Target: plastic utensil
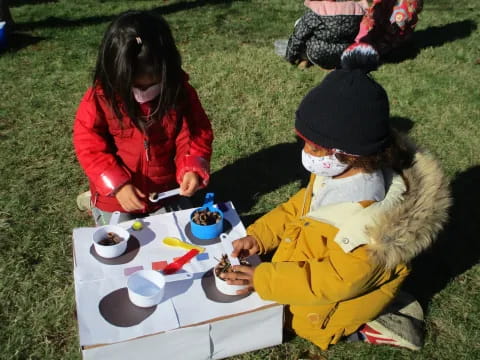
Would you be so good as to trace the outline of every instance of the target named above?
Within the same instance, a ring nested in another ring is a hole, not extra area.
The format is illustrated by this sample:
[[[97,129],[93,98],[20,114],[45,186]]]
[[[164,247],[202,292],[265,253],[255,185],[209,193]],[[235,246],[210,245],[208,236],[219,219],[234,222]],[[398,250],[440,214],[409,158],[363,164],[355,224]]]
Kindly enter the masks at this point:
[[[156,193],[152,194],[149,196],[149,200],[154,203],[155,203],[161,200],[162,199],[180,194],[180,188],[175,188],[177,189],[174,189],[160,193]]]
[[[204,203],[202,207],[195,209],[191,214],[190,219],[190,223],[192,234],[199,239],[204,240],[214,239],[214,238],[218,237],[223,230],[223,223],[224,217],[223,213],[220,209],[213,207],[214,201],[214,193],[207,193],[205,197]],[[197,211],[201,211],[203,210],[208,210],[220,214],[221,220],[214,224],[208,225],[204,225],[198,224],[193,221],[193,216]]]
[[[114,211],[111,216],[109,221],[109,225],[117,225],[119,221],[120,215],[121,215],[120,211]]]
[[[205,250],[205,248],[198,246],[186,243],[179,239],[174,237],[167,237],[162,240],[164,244],[169,246],[182,248],[188,250],[196,249],[200,252],[198,253],[203,253]]]
[[[163,273],[167,275],[172,274],[179,270],[188,262],[200,252],[196,249],[192,249],[184,255],[173,262],[169,264],[163,269]]]
[[[221,233],[220,236],[221,241],[223,248],[227,255],[231,265],[240,265],[240,263],[238,257],[235,258],[230,255],[234,251],[232,243],[229,239],[229,236],[225,233]]]

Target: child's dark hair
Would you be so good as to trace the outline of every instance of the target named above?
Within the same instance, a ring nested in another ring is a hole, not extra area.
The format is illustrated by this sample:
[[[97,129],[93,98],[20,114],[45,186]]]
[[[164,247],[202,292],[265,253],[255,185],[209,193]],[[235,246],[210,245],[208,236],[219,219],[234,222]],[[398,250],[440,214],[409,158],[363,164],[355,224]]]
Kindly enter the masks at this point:
[[[391,168],[400,174],[405,169],[411,166],[413,159],[413,152],[404,141],[400,141],[400,137],[401,135],[394,130],[391,130],[391,142],[389,146],[382,151],[371,155],[363,156],[351,156],[346,154],[338,153],[335,154],[338,160],[353,167],[364,169],[368,174],[382,168]]]
[[[175,108],[184,97],[183,74],[181,67],[181,57],[177,49],[170,29],[166,21],[161,17],[145,11],[128,11],[118,16],[109,26],[104,35],[99,51],[93,79],[94,85],[102,88],[107,101],[111,106],[120,123],[124,115],[129,116],[139,128],[143,129],[145,121],[141,117],[139,113],[139,107],[132,94],[131,87],[136,76],[143,75],[151,75],[159,78],[161,90],[155,110],[151,115],[154,121],[161,119],[169,109]]]

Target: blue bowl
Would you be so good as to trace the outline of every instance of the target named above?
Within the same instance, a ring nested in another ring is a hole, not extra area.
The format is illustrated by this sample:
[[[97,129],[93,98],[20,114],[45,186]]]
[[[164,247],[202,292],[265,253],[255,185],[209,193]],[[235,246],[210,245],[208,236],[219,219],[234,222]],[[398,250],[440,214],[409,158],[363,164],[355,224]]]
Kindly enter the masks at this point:
[[[204,240],[208,240],[216,238],[223,232],[224,217],[223,213],[220,209],[213,207],[213,203],[214,193],[207,193],[205,199],[203,206],[194,210],[190,216],[190,221],[191,231],[194,236],[199,239]],[[202,225],[198,224],[193,221],[193,216],[197,211],[201,211],[203,210],[208,210],[220,214],[220,221],[214,224],[208,225]]]

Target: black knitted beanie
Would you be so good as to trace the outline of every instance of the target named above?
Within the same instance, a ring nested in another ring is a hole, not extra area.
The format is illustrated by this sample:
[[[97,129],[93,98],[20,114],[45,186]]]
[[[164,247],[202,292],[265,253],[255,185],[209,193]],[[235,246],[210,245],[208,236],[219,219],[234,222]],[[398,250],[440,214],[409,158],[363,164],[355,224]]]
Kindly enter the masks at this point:
[[[373,48],[357,45],[347,49],[342,56],[342,69],[335,70],[326,76],[324,80],[304,97],[296,113],[295,127],[298,134],[303,138],[322,147],[338,149],[350,154],[359,155],[369,155],[377,153],[386,148],[390,143],[389,106],[388,96],[382,86],[370,77],[368,72],[378,66],[378,54],[372,52]]]

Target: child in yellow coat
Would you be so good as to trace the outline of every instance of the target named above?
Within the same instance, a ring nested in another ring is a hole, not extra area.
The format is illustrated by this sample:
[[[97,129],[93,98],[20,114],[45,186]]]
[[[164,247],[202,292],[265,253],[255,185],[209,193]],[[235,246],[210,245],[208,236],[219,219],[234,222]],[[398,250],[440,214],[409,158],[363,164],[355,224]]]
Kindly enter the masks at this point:
[[[430,244],[446,219],[450,200],[445,179],[435,160],[427,154],[416,150],[403,139],[393,135],[389,122],[389,102],[385,90],[368,75],[369,63],[362,58],[376,59],[376,55],[360,45],[346,51],[342,57],[343,68],[329,73],[322,83],[307,94],[296,112],[295,131],[306,142],[302,152],[302,163],[312,174],[308,186],[248,227],[246,237],[234,241],[234,256],[266,253],[276,249],[271,262],[260,263],[255,269],[243,266],[233,267],[237,272],[224,275],[229,284],[249,284],[248,291],[256,291],[261,298],[288,305],[293,316],[292,327],[298,335],[311,341],[323,349],[360,329],[364,330],[363,339],[373,343],[380,342],[417,349],[422,345],[419,341],[408,341],[390,334],[386,337],[377,330],[363,325],[377,318],[395,297],[410,270],[409,262]]]

